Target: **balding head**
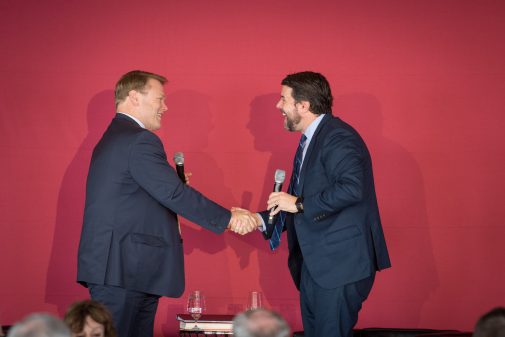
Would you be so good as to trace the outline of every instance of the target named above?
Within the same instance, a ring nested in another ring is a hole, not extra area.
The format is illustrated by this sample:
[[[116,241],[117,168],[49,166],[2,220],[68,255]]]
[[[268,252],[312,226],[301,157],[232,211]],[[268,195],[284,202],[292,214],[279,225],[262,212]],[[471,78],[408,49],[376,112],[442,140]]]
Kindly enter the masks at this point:
[[[51,315],[47,314],[36,313],[28,316],[13,326],[9,331],[7,337],[70,337],[71,335],[70,331],[63,321]]]
[[[483,315],[477,322],[474,330],[473,337],[505,337],[505,307],[497,307]]]
[[[234,319],[233,326],[234,337],[289,337],[290,331],[289,327],[285,320],[278,314],[272,311],[264,309],[256,309],[252,310],[249,310],[238,315]]]

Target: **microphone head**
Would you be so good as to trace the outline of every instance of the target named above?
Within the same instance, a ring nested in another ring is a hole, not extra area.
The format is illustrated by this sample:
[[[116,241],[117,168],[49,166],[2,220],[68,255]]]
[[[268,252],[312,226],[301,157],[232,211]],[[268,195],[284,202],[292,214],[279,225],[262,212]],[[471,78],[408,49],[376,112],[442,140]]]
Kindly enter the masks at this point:
[[[285,177],[286,173],[284,170],[278,169],[275,172],[275,183],[281,184],[285,181]]]
[[[176,152],[174,155],[174,161],[176,164],[177,165],[184,165],[184,156],[182,152]]]

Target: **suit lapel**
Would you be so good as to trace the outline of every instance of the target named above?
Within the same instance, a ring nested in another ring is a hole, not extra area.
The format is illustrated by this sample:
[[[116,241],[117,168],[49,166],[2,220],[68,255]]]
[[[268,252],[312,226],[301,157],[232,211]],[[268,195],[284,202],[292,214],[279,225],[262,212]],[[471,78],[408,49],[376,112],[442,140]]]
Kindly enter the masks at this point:
[[[299,190],[301,195],[303,195],[304,179],[307,166],[310,161],[311,163],[311,158],[313,151],[316,146],[316,144],[319,140],[319,135],[321,131],[324,126],[329,120],[334,117],[330,114],[325,114],[325,115],[315,131],[311,140],[303,161],[302,166],[300,170],[299,185]]]

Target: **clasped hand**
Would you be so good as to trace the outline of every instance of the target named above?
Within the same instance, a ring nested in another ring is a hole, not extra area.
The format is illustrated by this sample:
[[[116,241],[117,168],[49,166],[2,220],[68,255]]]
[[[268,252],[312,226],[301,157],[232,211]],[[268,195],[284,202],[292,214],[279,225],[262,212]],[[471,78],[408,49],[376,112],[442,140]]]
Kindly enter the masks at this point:
[[[247,210],[240,208],[234,207],[230,210],[232,214],[228,228],[229,229],[238,234],[243,235],[251,232],[257,229],[260,223],[260,219],[259,219],[257,214],[254,214]]]

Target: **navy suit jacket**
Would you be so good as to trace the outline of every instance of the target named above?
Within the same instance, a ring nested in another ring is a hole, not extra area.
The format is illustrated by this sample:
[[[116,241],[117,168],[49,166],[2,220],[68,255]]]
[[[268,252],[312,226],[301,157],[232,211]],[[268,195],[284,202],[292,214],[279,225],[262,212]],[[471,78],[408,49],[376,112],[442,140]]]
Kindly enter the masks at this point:
[[[390,267],[390,262],[378,209],[374,185],[370,155],[364,142],[357,132],[349,125],[330,114],[326,114],[316,130],[306,152],[300,173],[299,188],[304,199],[304,213],[286,213],[285,228],[287,232],[289,252],[288,265],[295,284],[299,288],[301,276],[301,268],[303,261],[313,279],[322,287],[329,289],[337,287],[369,277],[378,270]],[[265,238],[270,238],[273,231],[273,225],[268,226],[264,234]],[[260,213],[267,224],[268,212]]]
[[[112,285],[151,294],[178,297],[184,292],[184,266],[182,242],[178,227],[177,213],[215,233],[222,233],[227,226],[231,216],[230,212],[181,182],[175,171],[168,163],[162,143],[154,133],[142,128],[132,119],[122,114],[117,114],[93,151],[87,181],[85,211],[78,255],[78,270],[77,281],[85,285],[88,283]]]

